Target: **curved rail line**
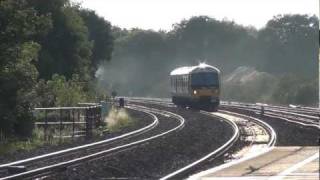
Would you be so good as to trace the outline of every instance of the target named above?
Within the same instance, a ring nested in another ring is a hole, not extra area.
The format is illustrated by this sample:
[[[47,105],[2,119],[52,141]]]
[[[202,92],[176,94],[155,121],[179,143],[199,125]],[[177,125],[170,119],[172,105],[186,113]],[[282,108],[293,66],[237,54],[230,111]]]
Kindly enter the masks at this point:
[[[177,176],[198,165],[203,162],[212,157],[221,155],[221,154],[229,149],[235,143],[238,138],[240,134],[238,126],[231,120],[226,119],[218,116],[216,116],[211,113],[203,111],[200,113],[212,116],[213,116],[227,122],[228,123],[232,126],[234,130],[234,134],[231,139],[219,148],[196,161],[188,165],[161,178],[161,180],[173,179]],[[277,139],[277,136],[274,129],[268,124],[261,120],[257,118],[252,117],[241,114],[228,111],[223,111],[219,111],[226,114],[229,114],[253,121],[259,125],[264,128],[269,135],[269,141],[267,145],[268,148],[267,151],[263,151],[261,154],[271,150],[275,144]],[[136,102],[144,102],[170,106],[173,104],[171,102],[167,100],[155,99],[144,99],[134,98],[130,100],[132,100]]]
[[[271,108],[266,108],[264,109],[264,113],[263,115],[267,117],[277,118],[283,120],[303,126],[308,127],[316,128],[320,129],[319,118],[319,117],[302,114],[291,112],[277,110],[269,109]],[[233,108],[251,111],[257,113],[258,115],[261,111],[261,108],[244,106],[236,105],[222,105],[222,106]]]
[[[121,140],[127,138],[146,132],[152,129],[157,126],[159,122],[157,117],[153,114],[148,112],[142,111],[140,111],[149,115],[153,120],[153,122],[142,128],[123,134],[115,137],[100,141],[75,147],[70,148],[50,153],[34,157],[21,160],[0,165],[0,170],[5,170],[9,167],[16,166],[21,166],[27,164],[33,163],[33,162],[52,158],[57,157],[65,156],[71,153],[74,153],[83,150],[87,150],[90,148],[97,148],[97,146],[101,146],[106,145],[117,140]],[[132,109],[136,111],[138,110],[134,109]]]
[[[277,139],[277,135],[274,129],[268,124],[261,120],[260,119],[245,115],[228,111],[221,111],[220,109],[220,112],[236,116],[253,121],[266,129],[269,134],[269,141],[266,149],[260,152],[241,158],[237,160],[231,161],[227,163],[221,165],[204,171],[193,175],[188,178],[188,180],[197,180],[201,179],[201,177],[218,171],[225,168],[238,164],[242,162],[256,157],[266,153],[272,150],[274,147],[276,143]]]
[[[294,113],[295,115],[302,116],[307,115],[304,117],[310,118],[314,118],[318,120],[319,120],[320,110],[320,109],[314,108],[299,107],[293,106],[288,106],[290,107],[284,106],[280,106],[265,104],[258,103],[252,104],[248,103],[232,102],[227,102],[223,101],[222,100],[221,105],[234,106],[244,107],[256,109],[261,109],[262,105],[265,109],[266,110],[270,110],[283,112]]]
[[[261,110],[262,105],[263,106],[265,111],[271,111],[275,112],[284,113],[310,119],[315,120],[319,120],[319,116],[318,115],[320,114],[319,110],[315,111],[312,111],[300,109],[294,108],[277,106],[265,105],[247,104],[240,104],[242,103],[234,104],[222,103],[223,106],[237,107],[250,108],[256,110]]]
[[[179,175],[184,172],[191,168],[196,166],[212,157],[221,155],[223,153],[229,149],[237,140],[239,136],[239,129],[237,125],[232,121],[212,114],[204,111],[201,111],[201,113],[207,115],[212,116],[226,122],[232,126],[234,133],[232,137],[224,144],[220,147],[212,152],[204,156],[198,160],[184,167],[165,176],[160,179],[160,180],[164,180],[168,179],[173,178],[178,175]]]
[[[270,137],[269,142],[267,146],[269,147],[273,147],[275,144],[277,140],[277,135],[275,131],[270,125],[265,122],[261,120],[260,119],[245,115],[233,112],[220,110],[220,112],[221,112],[232,115],[244,118],[245,119],[247,119],[253,121],[261,126],[265,129],[266,129],[269,134]]]
[[[3,180],[21,178],[26,178],[42,176],[45,174],[49,174],[57,170],[60,170],[67,167],[72,165],[79,164],[85,161],[95,159],[102,157],[108,153],[112,153],[121,150],[137,145],[142,144],[146,142],[166,135],[172,132],[180,129],[183,128],[185,122],[183,117],[177,114],[170,112],[166,111],[154,110],[149,108],[145,108],[143,111],[150,113],[158,122],[158,118],[153,113],[172,117],[178,120],[180,123],[179,125],[171,129],[153,136],[143,139],[136,141],[123,145],[118,146],[105,150],[95,153],[78,158],[63,162],[62,162],[48,166],[43,167],[18,174],[2,178]],[[141,107],[138,107],[130,106],[130,108],[135,109],[141,109]]]

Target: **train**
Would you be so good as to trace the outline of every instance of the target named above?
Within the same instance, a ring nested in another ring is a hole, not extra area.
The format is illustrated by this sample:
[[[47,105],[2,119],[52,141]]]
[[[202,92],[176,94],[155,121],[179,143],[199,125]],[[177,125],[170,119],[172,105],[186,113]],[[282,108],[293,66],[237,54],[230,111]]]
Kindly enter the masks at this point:
[[[221,74],[218,68],[201,62],[198,66],[190,66],[180,67],[175,69],[170,72],[170,87],[172,102],[176,105],[180,107],[188,107],[192,108],[203,109],[213,111],[217,111],[218,107],[220,104],[220,94]]]

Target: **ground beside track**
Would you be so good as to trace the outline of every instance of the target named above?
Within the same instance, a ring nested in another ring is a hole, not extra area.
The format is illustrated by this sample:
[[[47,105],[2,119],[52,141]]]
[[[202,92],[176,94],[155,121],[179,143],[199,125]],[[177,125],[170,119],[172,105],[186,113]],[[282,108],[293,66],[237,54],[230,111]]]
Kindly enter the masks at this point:
[[[121,135],[143,127],[146,126],[152,122],[152,118],[145,113],[131,110],[128,109],[129,116],[134,118],[135,122],[130,126],[123,128],[117,132],[107,133],[102,136],[96,136],[92,138],[88,139],[87,139],[83,137],[76,138],[72,141],[73,140],[67,140],[66,142],[59,144],[54,145],[50,145],[46,144],[37,148],[30,150],[24,150],[13,152],[8,153],[1,155],[0,156],[0,164],[2,164],[10,162],[28,158],[61,150],[78,146],[98,141],[102,140],[107,139]]]
[[[312,127],[306,127],[290,122],[285,121],[277,118],[273,118],[262,116],[253,112],[246,110],[242,110],[234,108],[221,108],[222,110],[226,110],[251,116],[256,117],[264,121],[270,125],[275,131],[277,135],[277,141],[276,146],[318,146],[319,144],[319,129]]]
[[[184,128],[165,137],[153,141],[138,147],[117,154],[111,157],[106,157],[103,159],[92,162],[67,171],[65,175],[70,179],[106,179],[110,178],[145,179],[158,179],[182,167],[187,165],[213,151],[230,139],[233,133],[230,125],[226,123],[209,116],[201,114],[198,112],[190,111],[182,109],[174,109],[173,112],[185,117],[185,124]],[[162,117],[158,120],[165,126],[170,126],[172,120],[168,119],[168,117]],[[214,163],[219,164],[223,163],[223,159],[217,159]],[[173,111],[173,109],[161,107],[157,107],[159,108]]]

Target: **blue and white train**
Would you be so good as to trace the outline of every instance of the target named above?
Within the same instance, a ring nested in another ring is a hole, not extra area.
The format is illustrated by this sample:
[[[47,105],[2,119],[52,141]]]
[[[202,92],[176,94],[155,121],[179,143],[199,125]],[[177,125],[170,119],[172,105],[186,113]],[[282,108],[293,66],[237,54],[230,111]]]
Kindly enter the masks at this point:
[[[214,111],[216,111],[220,103],[220,71],[218,68],[202,63],[197,66],[180,67],[173,70],[170,74],[171,88],[172,102],[177,105],[183,107],[187,107],[204,109]]]

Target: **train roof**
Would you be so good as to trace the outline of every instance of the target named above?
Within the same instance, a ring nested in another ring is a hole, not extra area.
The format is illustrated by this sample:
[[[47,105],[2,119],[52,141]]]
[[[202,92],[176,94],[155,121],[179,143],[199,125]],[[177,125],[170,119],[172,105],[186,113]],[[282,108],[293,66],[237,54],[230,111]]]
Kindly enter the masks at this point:
[[[195,66],[186,66],[177,68],[172,71],[171,71],[170,75],[180,75],[187,74],[200,70],[198,71],[205,70],[209,70],[214,71],[218,73],[220,73],[220,70],[217,68],[204,63],[200,63],[199,65]]]

